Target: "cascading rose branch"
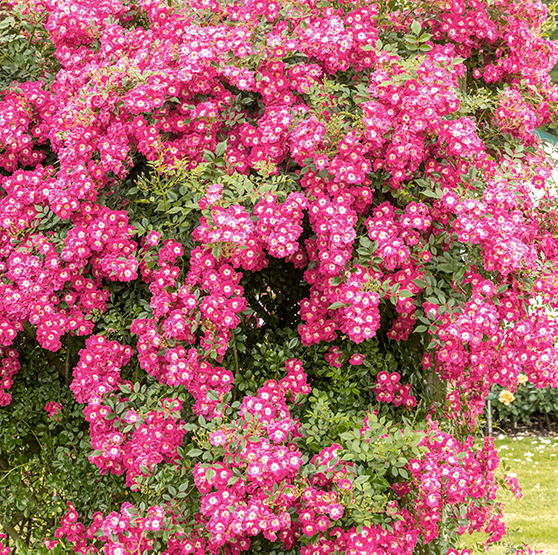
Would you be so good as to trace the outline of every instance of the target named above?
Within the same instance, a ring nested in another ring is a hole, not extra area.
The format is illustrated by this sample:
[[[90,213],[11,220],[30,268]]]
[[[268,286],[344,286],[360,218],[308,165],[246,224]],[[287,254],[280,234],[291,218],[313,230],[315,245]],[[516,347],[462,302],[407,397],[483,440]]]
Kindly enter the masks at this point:
[[[533,132],[536,126],[557,120],[558,90],[547,76],[558,57],[558,46],[540,37],[547,11],[541,2],[505,0],[426,2],[401,11],[382,2],[277,2],[193,0],[176,5],[157,0],[89,2],[25,0],[19,3],[30,18],[41,13],[61,67],[53,83],[17,83],[0,95],[0,130],[3,197],[0,201],[0,345],[2,349],[0,404],[10,404],[9,390],[20,367],[13,344],[19,331],[32,329],[42,349],[58,352],[71,334],[86,338],[70,386],[89,423],[93,450],[89,460],[103,473],[126,474],[126,484],[138,492],[164,466],[190,473],[195,487],[152,499],[149,507],[127,503],[82,524],[72,504],[56,533],[78,552],[114,555],[156,549],[167,554],[240,553],[265,540],[274,549],[297,549],[305,555],[409,553],[454,531],[485,530],[496,541],[506,532],[495,500],[497,456],[490,441],[478,450],[467,437],[453,438],[443,428],[447,418],[472,431],[493,382],[513,390],[521,372],[539,387],[558,386],[557,325],[538,301],[555,308],[558,290],[555,202],[547,184],[552,166]],[[379,430],[362,422],[368,407],[361,407],[362,457],[353,458],[358,435],[311,442],[302,404],[325,363],[334,377],[363,364],[379,331],[387,350],[406,345],[412,332],[424,347],[423,366],[449,385],[446,406],[427,408],[440,422],[426,421],[419,380],[409,380],[412,367],[391,373],[367,364],[376,381],[371,402],[395,421]],[[280,266],[304,276],[305,292],[293,317],[304,349],[298,357],[284,357],[285,370],[251,385],[254,395],[232,404],[235,373],[240,376],[253,347],[240,348],[242,330],[250,330],[256,350],[273,341],[267,326],[291,322],[252,314],[264,299],[282,293],[265,280]],[[109,299],[125,290],[142,297],[144,314],[132,311],[114,340],[106,339]],[[416,442],[416,451],[374,485],[368,478],[389,460],[390,437],[403,441],[401,453]],[[127,379],[132,368],[162,385],[157,403],[145,404],[145,388]],[[417,432],[403,433],[397,423],[406,411],[416,411]],[[255,276],[263,285],[253,300],[243,285]],[[47,153],[57,159],[55,165],[41,166]]]

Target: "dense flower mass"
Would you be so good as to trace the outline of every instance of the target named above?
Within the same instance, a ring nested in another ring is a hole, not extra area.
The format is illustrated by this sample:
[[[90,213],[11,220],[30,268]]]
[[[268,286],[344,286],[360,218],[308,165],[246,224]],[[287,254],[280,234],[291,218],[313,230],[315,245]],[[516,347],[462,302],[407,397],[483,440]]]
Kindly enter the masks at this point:
[[[18,520],[26,536],[51,549],[60,544],[82,555],[294,553],[305,555],[376,555],[445,552],[456,555],[458,537],[468,531],[484,532],[492,542],[505,535],[501,506],[496,502],[498,457],[490,440],[477,447],[471,438],[493,383],[507,388],[499,400],[510,404],[519,379],[541,387],[558,387],[558,327],[552,312],[558,305],[558,214],[550,180],[552,166],[534,129],[558,122],[558,90],[548,75],[558,58],[558,45],[543,38],[547,9],[539,0],[420,1],[411,10],[381,1],[75,0],[10,0],[29,48],[54,54],[37,62],[36,79],[21,79],[0,92],[0,415],[9,415],[15,386],[45,388],[33,396],[30,429],[50,436],[42,443],[21,432],[6,434],[5,442],[24,442],[12,452],[50,450],[73,464],[86,495],[64,493],[68,484],[52,486],[48,516]],[[19,487],[30,488],[32,471],[28,469]],[[517,494],[520,486],[508,476],[503,482]],[[107,483],[112,498],[99,501]],[[34,466],[14,459],[14,468]]]

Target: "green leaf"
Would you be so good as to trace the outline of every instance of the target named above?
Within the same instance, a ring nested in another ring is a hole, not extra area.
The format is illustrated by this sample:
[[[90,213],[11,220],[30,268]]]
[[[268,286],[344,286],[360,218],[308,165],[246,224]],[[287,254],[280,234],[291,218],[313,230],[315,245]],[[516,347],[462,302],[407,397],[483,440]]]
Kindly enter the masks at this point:
[[[225,154],[227,147],[227,140],[225,140],[217,145],[215,152],[215,153],[217,157],[221,157]]]
[[[216,391],[212,390],[210,390],[207,392],[207,396],[210,400],[217,401],[219,400],[219,395]]]
[[[215,160],[215,154],[212,152],[208,150],[204,150],[203,156],[205,160],[206,160],[209,162],[214,162]]]
[[[420,33],[422,29],[420,22],[418,20],[414,20],[411,25],[411,29],[414,34],[418,36]]]
[[[370,248],[372,244],[372,242],[368,237],[364,236],[362,237],[360,237],[359,242],[362,247],[366,248]]]
[[[216,260],[220,260],[219,259],[223,251],[223,248],[221,243],[216,243],[212,248],[212,253]]]

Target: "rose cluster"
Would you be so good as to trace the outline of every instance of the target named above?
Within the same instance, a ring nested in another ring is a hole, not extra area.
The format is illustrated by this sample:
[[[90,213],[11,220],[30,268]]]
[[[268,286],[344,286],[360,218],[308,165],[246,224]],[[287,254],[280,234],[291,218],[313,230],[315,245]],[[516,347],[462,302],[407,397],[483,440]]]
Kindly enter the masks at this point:
[[[182,443],[185,431],[179,418],[181,407],[180,401],[173,399],[163,399],[160,406],[155,410],[138,412],[129,406],[129,400],[120,398],[115,395],[122,383],[120,375],[122,369],[128,362],[132,354],[132,349],[121,345],[115,341],[109,341],[103,336],[93,336],[87,339],[86,348],[80,351],[80,360],[74,373],[74,379],[70,387],[79,403],[87,403],[83,413],[90,424],[91,443],[94,450],[89,458],[103,473],[110,472],[119,475],[125,472],[128,484],[133,484],[135,477],[144,474],[143,467],[152,470],[155,465],[163,461],[174,462],[177,458],[177,449]],[[117,406],[111,405],[110,400],[117,400]],[[129,388],[133,392],[133,386],[128,383]]]

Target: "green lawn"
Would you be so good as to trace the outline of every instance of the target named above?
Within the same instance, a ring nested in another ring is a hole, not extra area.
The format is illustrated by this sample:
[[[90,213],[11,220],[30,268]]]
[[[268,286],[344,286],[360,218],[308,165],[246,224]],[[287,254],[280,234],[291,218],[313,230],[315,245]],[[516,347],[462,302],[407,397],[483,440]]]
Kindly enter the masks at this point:
[[[543,550],[550,555],[558,555],[558,437],[526,437],[502,438],[494,440],[502,461],[498,471],[502,476],[506,473],[503,467],[507,465],[507,471],[516,474],[523,491],[523,498],[517,499],[509,491],[502,491],[498,499],[504,504],[508,534],[506,542],[517,545],[523,542],[535,549]],[[476,542],[483,542],[487,540],[482,534],[466,535],[462,539],[462,547],[472,548]],[[500,555],[508,552],[504,546],[493,546],[488,553]]]

